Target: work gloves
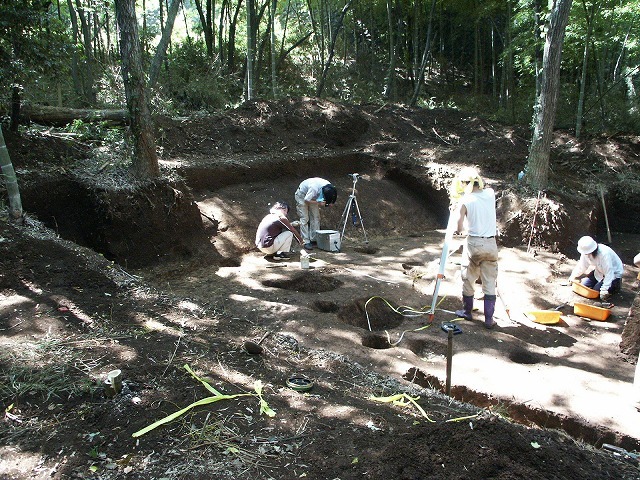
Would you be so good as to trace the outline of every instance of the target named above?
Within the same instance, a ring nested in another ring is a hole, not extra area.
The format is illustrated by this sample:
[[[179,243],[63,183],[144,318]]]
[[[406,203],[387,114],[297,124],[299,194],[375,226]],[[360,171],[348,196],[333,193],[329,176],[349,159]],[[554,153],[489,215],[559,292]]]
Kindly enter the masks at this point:
[[[603,302],[608,302],[612,295],[607,292],[601,292],[600,295],[600,300]]]

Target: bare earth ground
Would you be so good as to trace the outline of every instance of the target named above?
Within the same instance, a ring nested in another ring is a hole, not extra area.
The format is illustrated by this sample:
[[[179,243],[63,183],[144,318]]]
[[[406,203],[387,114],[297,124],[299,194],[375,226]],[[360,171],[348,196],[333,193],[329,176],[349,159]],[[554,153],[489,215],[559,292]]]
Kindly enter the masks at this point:
[[[150,205],[168,216],[175,205],[154,190],[147,191],[138,215],[125,230],[112,200],[110,226],[94,244],[123,267],[82,246],[61,239],[31,218],[23,228],[0,222],[0,399],[6,415],[0,426],[0,478],[341,478],[461,479],[640,478],[637,460],[602,448],[603,442],[638,452],[640,436],[631,383],[637,351],[638,287],[630,260],[640,249],[639,230],[613,231],[612,244],[626,263],[624,287],[607,322],[590,321],[573,315],[572,302],[583,300],[562,284],[575,262],[572,246],[582,233],[603,234],[596,195],[575,191],[570,202],[560,186],[579,184],[569,171],[586,175],[598,154],[614,167],[638,169],[635,139],[601,141],[577,147],[570,138],[559,134],[553,164],[556,187],[540,200],[513,185],[526,153],[525,135],[452,112],[412,111],[394,107],[351,109],[313,100],[278,104],[255,103],[220,118],[159,122],[164,171],[180,173],[203,217],[204,248],[159,249],[171,229],[151,235],[144,222]],[[447,336],[439,327],[460,305],[459,252],[450,256],[433,321],[428,316],[442,243],[448,178],[464,163],[478,164],[500,195],[501,236],[499,327],[489,332],[482,327],[482,300],[474,322],[457,321],[463,333],[454,337],[450,397],[445,396]],[[369,242],[365,243],[361,228],[348,223],[341,253],[315,250],[310,270],[301,270],[298,255],[285,262],[269,261],[251,247],[256,225],[272,201],[292,198],[299,181],[316,173],[332,180],[340,190],[337,207],[323,210],[323,228],[338,229],[354,171],[364,174],[356,192]],[[87,156],[85,148],[44,135],[40,138],[7,138],[12,159],[24,181],[25,208],[66,238],[91,246],[91,223],[67,206],[87,201],[71,190],[74,159]],[[227,399],[194,408],[181,417],[136,439],[131,434],[211,393],[182,366],[186,365],[223,394],[252,393],[255,381],[263,382],[263,397],[276,415],[261,415],[256,395]],[[523,312],[565,305],[561,324],[546,327],[529,321]],[[104,375],[115,368],[123,369],[124,391],[113,398],[105,396]],[[287,388],[287,379],[297,373],[309,377],[315,384],[306,394]],[[403,406],[371,398],[407,393],[424,412],[405,398]],[[250,355],[242,348],[245,340],[261,341],[262,354]],[[625,206],[617,202],[609,216],[614,228],[624,216]],[[419,313],[412,316],[397,313],[403,305]],[[137,210],[136,197],[127,196],[129,209]]]

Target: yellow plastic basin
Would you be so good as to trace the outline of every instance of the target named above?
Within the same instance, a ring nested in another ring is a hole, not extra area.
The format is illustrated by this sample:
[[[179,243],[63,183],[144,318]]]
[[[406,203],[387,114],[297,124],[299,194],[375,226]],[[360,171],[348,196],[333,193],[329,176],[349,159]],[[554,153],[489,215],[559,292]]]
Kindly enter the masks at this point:
[[[542,324],[555,324],[559,323],[562,314],[560,311],[550,310],[543,310],[541,311],[534,311],[526,312],[525,314],[531,321]]]
[[[599,298],[599,292],[583,285],[581,283],[573,281],[572,288],[573,292],[577,294],[586,298],[593,299]]]
[[[584,317],[595,320],[602,321],[606,321],[611,314],[611,310],[609,309],[593,306],[581,303],[574,303],[574,314],[578,316]]]

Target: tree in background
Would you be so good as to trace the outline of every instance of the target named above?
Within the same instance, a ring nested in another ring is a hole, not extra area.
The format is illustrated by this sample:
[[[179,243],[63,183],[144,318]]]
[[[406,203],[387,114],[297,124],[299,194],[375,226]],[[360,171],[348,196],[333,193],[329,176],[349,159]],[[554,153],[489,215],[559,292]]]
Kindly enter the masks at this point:
[[[527,162],[527,183],[535,189],[541,190],[547,187],[549,168],[549,158],[559,90],[560,69],[565,31],[569,16],[572,0],[554,0],[549,19],[546,36],[543,58],[541,89],[534,108],[534,127],[532,141]]]
[[[23,217],[23,213],[21,199],[16,175],[5,142],[1,124],[0,124],[0,166],[7,190],[9,205],[10,219],[17,222],[21,221]]]
[[[326,95],[341,101],[368,102],[398,101],[418,106],[452,106],[514,123],[528,123],[535,102],[541,98],[542,26],[547,11],[542,0],[284,0],[196,0],[184,2],[179,20],[171,21],[178,12],[178,0],[144,0],[137,5],[144,40],[142,55],[143,65],[149,64],[149,85],[155,86],[153,107],[169,114],[188,114],[194,110],[212,111],[234,105],[247,98],[246,78],[253,97]],[[0,108],[9,106],[12,93],[17,105],[21,102],[70,107],[121,107],[124,102],[113,1],[79,0],[4,0],[0,5]],[[636,26],[640,21],[640,0],[582,0],[571,12],[558,84],[561,106],[556,117],[557,126],[589,132],[625,128],[639,130],[637,91],[640,59],[640,43]],[[11,93],[7,86],[18,87]]]
[[[131,135],[134,146],[133,166],[132,171],[137,177],[145,179],[159,176],[159,168],[147,96],[146,81],[142,65],[140,43],[138,33],[138,25],[135,10],[135,0],[115,0],[117,22],[120,32],[120,47],[122,63],[122,72],[128,109],[131,117]]]
[[[169,44],[175,21],[181,2],[181,0],[172,0],[167,14],[167,18],[162,31],[162,36],[156,50],[156,52],[149,70],[149,78],[148,87],[152,88],[156,85],[157,81],[163,61],[166,59],[166,51]]]
[[[65,75],[64,62],[68,48],[64,41],[64,26],[54,17],[48,13],[50,2],[33,2],[25,0],[13,0],[8,2],[0,0],[0,88],[10,88],[10,92],[1,92],[11,97],[11,130],[17,131],[20,112],[21,96],[24,89],[33,85],[46,82],[45,76]]]

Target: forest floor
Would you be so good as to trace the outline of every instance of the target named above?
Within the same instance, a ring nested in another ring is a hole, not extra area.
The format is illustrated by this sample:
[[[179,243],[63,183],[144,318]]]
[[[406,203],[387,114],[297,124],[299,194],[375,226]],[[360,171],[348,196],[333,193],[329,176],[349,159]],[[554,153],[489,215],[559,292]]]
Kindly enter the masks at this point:
[[[5,136],[22,187],[27,218],[23,227],[0,221],[0,401],[5,414],[0,426],[0,478],[181,479],[211,478],[342,479],[395,477],[401,479],[605,479],[639,479],[640,422],[632,386],[640,328],[637,270],[630,261],[640,248],[637,207],[613,195],[621,182],[619,172],[638,176],[640,147],[636,137],[605,137],[582,143],[559,131],[553,146],[551,187],[546,192],[528,192],[515,181],[526,160],[527,133],[452,111],[411,110],[398,106],[351,107],[313,99],[255,102],[215,117],[157,120],[162,173],[177,179],[174,204],[154,189],[139,197],[125,186],[120,165],[95,156],[96,148],[50,130]],[[474,321],[458,320],[452,311],[460,307],[459,238],[454,239],[433,317],[429,315],[448,211],[446,188],[459,167],[476,164],[499,196],[500,240],[498,327],[485,330],[479,288]],[[322,210],[322,228],[339,231],[354,172],[361,174],[356,193],[363,227],[347,221],[340,253],[313,249],[310,268],[302,270],[298,251],[287,261],[268,260],[252,246],[257,224],[275,200],[292,201],[299,182],[315,174],[331,180],[339,189],[337,206]],[[626,264],[623,287],[606,322],[574,315],[574,303],[600,304],[574,294],[565,282],[576,260],[575,241],[585,233],[607,238],[594,179],[609,185],[611,244]],[[203,215],[191,228],[148,230],[144,220],[168,217],[183,197]],[[453,320],[463,332],[452,339],[451,392],[446,396],[448,335],[439,327]],[[563,313],[558,324],[535,324],[526,312],[557,308]],[[76,186],[91,177],[87,195],[102,199],[102,210],[80,213],[86,201]],[[205,397],[211,399],[143,435],[131,435]],[[110,243],[90,243],[100,215],[109,219]],[[104,383],[108,372],[121,369],[122,391],[113,397]],[[131,215],[125,228],[115,201],[105,199],[105,190],[117,193]],[[290,378],[309,378],[313,387],[303,392],[290,388]],[[193,236],[204,240],[196,247],[187,240]],[[169,237],[176,248],[160,248]]]

